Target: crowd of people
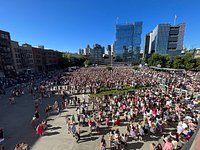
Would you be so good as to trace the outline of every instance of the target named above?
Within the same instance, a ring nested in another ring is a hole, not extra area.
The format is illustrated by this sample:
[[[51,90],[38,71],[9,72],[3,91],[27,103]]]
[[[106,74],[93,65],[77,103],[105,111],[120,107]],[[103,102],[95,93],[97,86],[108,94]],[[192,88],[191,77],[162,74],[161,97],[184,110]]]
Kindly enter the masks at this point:
[[[93,84],[100,87],[112,87],[105,84],[113,85],[115,87],[121,85],[117,83],[122,83],[121,86],[128,84],[132,86],[143,86],[148,88],[139,89],[126,94],[112,95],[108,95],[100,97],[91,98],[92,107],[91,111],[88,111],[88,105],[78,103],[77,112],[77,120],[79,125],[88,126],[89,128],[90,136],[94,132],[101,132],[101,126],[103,131],[103,126],[110,127],[120,127],[126,125],[126,131],[122,134],[119,129],[109,131],[109,147],[113,147],[116,149],[124,149],[130,139],[133,140],[146,140],[148,136],[151,138],[163,138],[163,143],[158,143],[157,146],[154,142],[150,145],[151,149],[165,149],[163,150],[172,149],[179,149],[190,139],[195,131],[198,124],[199,114],[195,109],[198,105],[193,96],[193,92],[199,92],[200,88],[200,82],[194,79],[195,72],[187,72],[182,75],[181,73],[169,72],[160,72],[147,68],[140,70],[132,70],[125,68],[124,71],[121,67],[119,71],[109,71],[104,68],[90,68],[85,70],[78,70],[68,77],[64,78],[66,82],[70,85],[70,83],[75,83],[75,86],[85,87],[93,85]],[[174,88],[178,88],[189,91],[190,102],[184,100],[184,96],[175,92]],[[71,124],[68,124],[70,133],[76,134],[76,128],[74,124],[74,120],[73,118]],[[162,79],[162,83],[168,85],[168,89],[163,90],[160,86],[156,86],[161,82],[158,78]],[[101,149],[105,149],[106,147],[104,135],[102,138]],[[172,127],[172,133],[164,134],[169,127]],[[113,82],[107,82],[111,77],[115,84],[110,84]],[[123,81],[121,82],[119,75]]]
[[[181,148],[191,137],[195,131],[198,124],[199,115],[197,111],[195,111],[195,104],[186,106],[185,102],[182,102],[182,97],[175,94],[169,95],[165,94],[159,89],[146,88],[141,90],[137,90],[131,93],[121,95],[111,96],[99,97],[94,100],[93,99],[94,105],[90,112],[88,110],[88,106],[85,102],[78,104],[77,111],[77,120],[78,124],[88,128],[91,136],[93,132],[102,133],[105,127],[112,127],[108,134],[110,143],[108,147],[118,149],[124,149],[126,146],[128,141],[147,141],[147,137],[152,138],[163,138],[164,144],[159,143],[157,146],[153,143],[150,146],[160,150],[161,149],[167,150],[167,147],[171,147],[169,150]],[[67,121],[69,133],[72,133],[75,137],[76,133],[75,118],[72,114],[71,123],[69,123],[70,119]],[[114,127],[120,127],[122,126],[126,126],[126,130],[122,134],[119,129],[114,130],[113,126]],[[163,134],[167,128],[172,128],[171,133]],[[101,149],[105,149],[105,142],[102,142]],[[81,136],[78,133],[79,137],[79,141]]]
[[[126,149],[131,141],[147,141],[151,139],[157,140],[162,139],[163,143],[150,143],[150,150],[173,150],[181,148],[185,144],[187,143],[195,132],[198,125],[199,113],[195,110],[198,105],[195,99],[194,95],[200,92],[200,81],[195,79],[196,73],[190,71],[179,73],[181,72],[169,71],[157,71],[146,67],[135,69],[128,67],[114,67],[111,69],[104,67],[97,67],[81,68],[69,73],[62,73],[58,72],[48,74],[40,83],[36,83],[34,78],[27,83],[28,93],[33,96],[35,104],[33,109],[35,110],[31,123],[36,133],[36,135],[43,136],[47,127],[47,119],[40,117],[39,108],[44,98],[49,98],[57,93],[50,87],[55,86],[63,85],[67,88],[58,90],[61,101],[55,100],[53,105],[48,104],[45,108],[46,117],[50,116],[52,111],[59,114],[61,109],[65,109],[71,106],[75,106],[77,114],[72,114],[66,117],[66,124],[68,129],[68,133],[73,135],[76,139],[77,143],[84,138],[81,137],[81,128],[87,128],[91,139],[94,132],[102,136],[100,148],[102,150],[109,148],[120,150]],[[84,96],[87,93],[97,93],[106,88],[107,90],[112,89],[123,90],[123,88],[128,86],[133,88],[133,91],[126,93],[105,95],[100,97],[90,97],[88,102]],[[9,99],[10,104],[15,103],[15,97],[25,94],[21,85],[13,89],[11,97]],[[184,100],[185,95],[176,92],[176,88],[188,91],[189,101]],[[82,100],[75,96],[70,99],[66,93],[75,94],[83,94],[83,96]],[[167,88],[164,88],[159,84],[166,85]],[[169,132],[169,127],[172,132]]]
[[[147,87],[154,86],[161,83],[166,84],[170,89],[174,90],[175,88],[179,88],[185,90],[191,91],[194,93],[198,93],[200,90],[200,81],[195,79],[197,73],[189,71],[180,72],[172,71],[158,71],[144,67],[143,69],[138,70],[134,70],[130,67],[125,67],[121,68],[121,67],[112,68],[111,70],[104,67],[92,67],[88,68],[81,68],[73,72],[67,73],[63,76],[58,77],[50,80],[43,85],[50,88],[47,88],[48,92],[52,89],[49,87],[54,86],[64,85],[66,86],[65,90],[69,91],[71,94],[88,93],[97,93],[101,91],[101,89],[123,89],[124,87],[131,86],[136,87],[140,86]]]

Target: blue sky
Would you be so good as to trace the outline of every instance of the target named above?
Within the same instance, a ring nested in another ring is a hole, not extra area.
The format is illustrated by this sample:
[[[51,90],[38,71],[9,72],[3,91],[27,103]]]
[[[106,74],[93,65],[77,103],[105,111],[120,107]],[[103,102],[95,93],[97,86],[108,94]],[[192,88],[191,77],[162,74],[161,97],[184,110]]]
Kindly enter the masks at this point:
[[[200,47],[200,14],[199,10],[200,2],[199,0],[0,0],[0,29],[10,31],[12,39],[20,42],[20,44],[26,42],[32,45],[43,45],[48,48],[56,49],[62,51],[67,51],[76,52],[80,48],[84,48],[88,44],[98,43],[104,45],[104,46],[112,43],[115,39],[115,30],[116,18],[119,17],[118,23],[122,23],[138,21],[143,21],[143,27],[142,42],[145,34],[153,29],[158,23],[169,23],[173,24],[175,13],[177,16],[177,23],[186,22],[186,30],[184,44],[185,47]],[[143,49],[143,41],[141,46]]]

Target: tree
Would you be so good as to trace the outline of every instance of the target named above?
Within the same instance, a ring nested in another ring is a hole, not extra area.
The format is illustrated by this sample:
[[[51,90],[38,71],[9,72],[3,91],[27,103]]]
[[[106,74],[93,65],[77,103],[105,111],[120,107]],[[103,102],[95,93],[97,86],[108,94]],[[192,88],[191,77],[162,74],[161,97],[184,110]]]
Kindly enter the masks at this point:
[[[92,64],[90,60],[89,61],[88,59],[84,61],[84,65],[87,66],[91,65]]]
[[[173,68],[178,69],[183,69],[184,67],[184,61],[182,57],[180,56],[175,56],[174,60],[173,61],[173,66],[172,64]]]
[[[84,62],[85,62],[87,58],[85,56],[79,55],[77,56],[76,56],[72,59],[74,60],[73,63],[74,66],[84,66]]]
[[[161,64],[159,64],[163,67],[170,67],[170,56],[168,55],[161,55]]]
[[[148,63],[150,66],[154,66],[161,65],[161,67],[169,67],[170,65],[170,59],[169,55],[164,55],[156,53],[154,53],[151,58],[148,59]]]
[[[198,70],[200,70],[200,57],[198,58],[196,58],[195,61],[195,66],[197,67],[194,67]]]
[[[67,67],[71,66],[69,60],[67,58],[63,57],[59,60],[59,66],[63,69]]]
[[[188,70],[189,69],[194,69],[195,65],[195,59],[194,61],[193,57],[191,53],[186,53],[183,57],[184,64],[184,68]]]

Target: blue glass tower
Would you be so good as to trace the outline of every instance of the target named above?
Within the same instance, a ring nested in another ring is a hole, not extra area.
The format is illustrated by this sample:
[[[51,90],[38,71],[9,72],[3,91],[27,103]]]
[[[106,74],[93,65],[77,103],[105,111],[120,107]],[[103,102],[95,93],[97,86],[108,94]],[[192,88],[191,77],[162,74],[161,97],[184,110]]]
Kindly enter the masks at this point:
[[[116,39],[115,44],[116,60],[119,61],[128,61],[126,60],[133,62],[131,61],[135,61],[131,59],[137,59],[137,54],[139,57],[140,49],[141,40],[142,28],[142,22],[134,22],[136,23],[118,24],[116,26]],[[126,54],[126,58],[125,56]]]

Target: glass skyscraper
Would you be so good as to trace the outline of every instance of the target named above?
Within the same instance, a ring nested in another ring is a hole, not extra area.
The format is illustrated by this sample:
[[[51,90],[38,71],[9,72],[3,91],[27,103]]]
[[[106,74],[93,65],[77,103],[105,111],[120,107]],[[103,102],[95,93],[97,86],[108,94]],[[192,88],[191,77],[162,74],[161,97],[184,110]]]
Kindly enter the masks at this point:
[[[116,57],[116,61],[130,61],[132,62],[139,58],[136,57],[139,56],[140,50],[141,39],[142,27],[142,22],[134,22],[136,23],[118,24],[116,26],[116,36],[115,47]]]
[[[169,24],[158,24],[154,30],[146,36],[150,36],[149,41],[145,42],[145,47],[148,47],[149,49],[150,50],[146,50],[146,52],[148,51],[149,54],[156,53],[164,54],[175,55],[181,54],[181,52],[183,49],[183,44],[185,28],[186,24],[182,23],[181,24],[173,26]]]

